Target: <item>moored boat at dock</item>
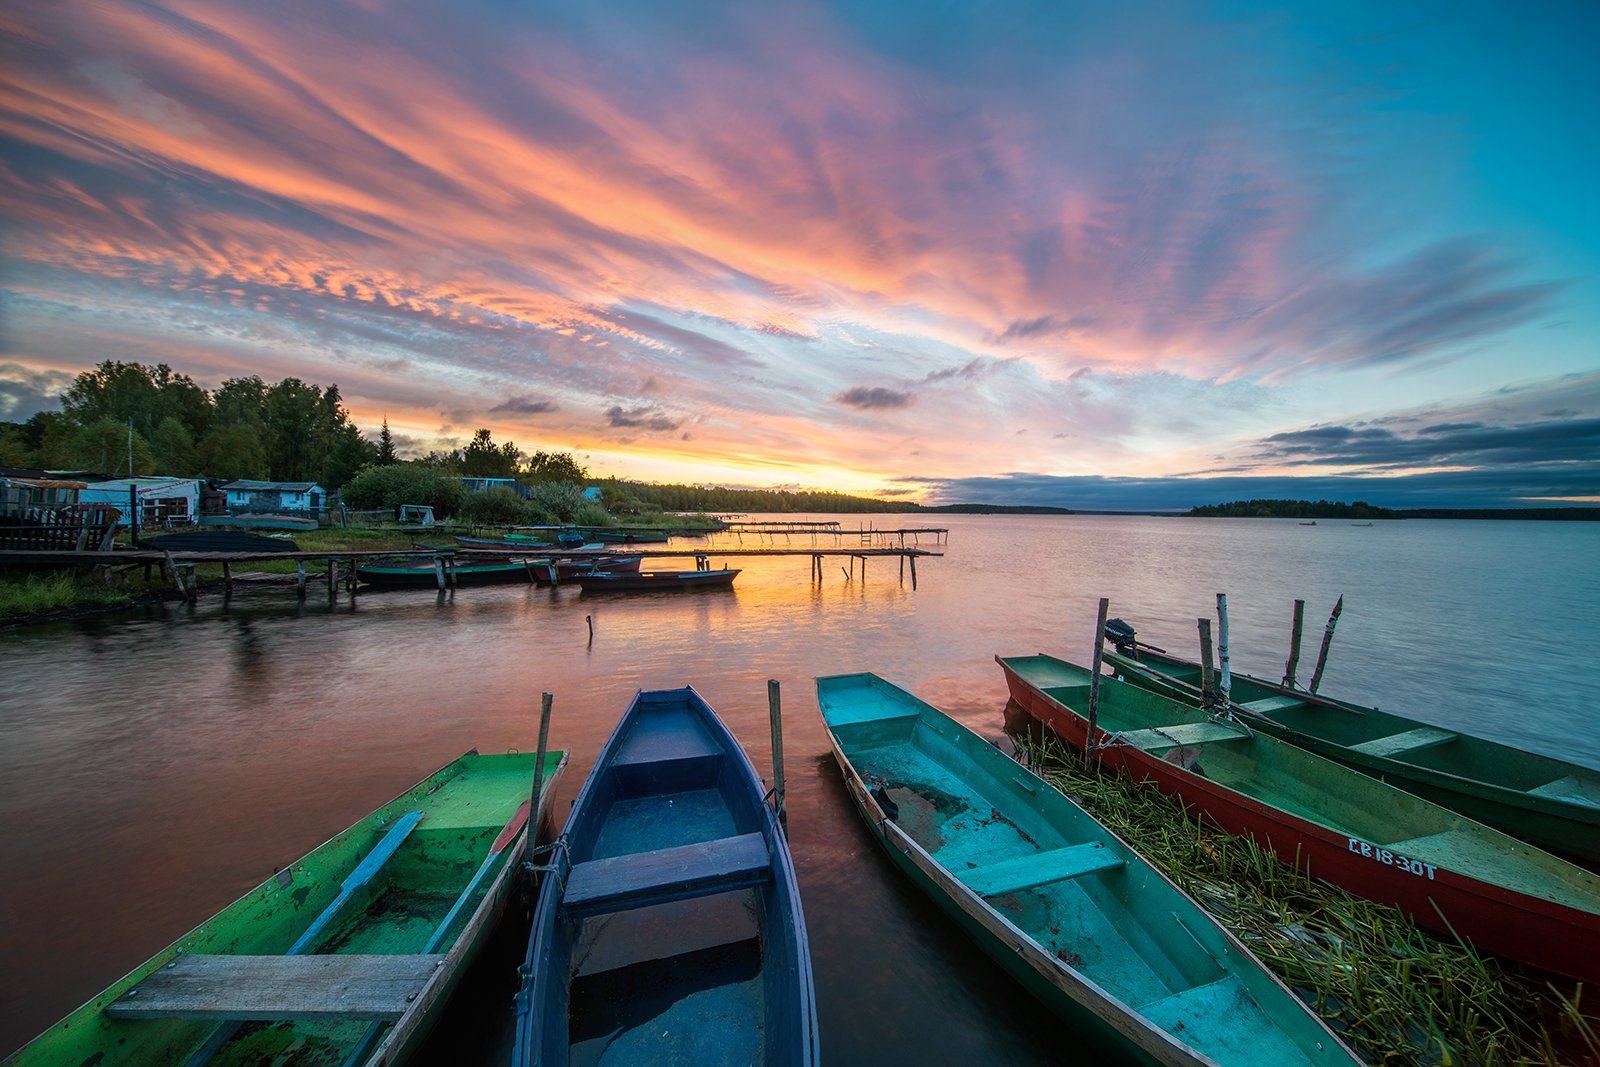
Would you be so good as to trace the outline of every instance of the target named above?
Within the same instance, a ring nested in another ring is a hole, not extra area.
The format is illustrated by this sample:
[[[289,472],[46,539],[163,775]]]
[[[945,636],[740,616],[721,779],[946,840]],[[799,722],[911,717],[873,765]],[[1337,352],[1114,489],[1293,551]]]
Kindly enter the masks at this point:
[[[1424,799],[1233,721],[1212,717],[1192,707],[1108,676],[1100,679],[1095,742],[1099,763],[1155,784],[1228,832],[1253,836],[1284,862],[1374,901],[1397,906],[1424,926],[1471,941],[1477,947],[1587,982],[1600,979],[1600,876]],[[1047,655],[997,659],[1005,673],[1011,698],[1074,747],[1085,746],[1091,675],[1087,669]]]
[[[731,586],[740,569],[709,569],[674,571],[640,571],[636,572],[598,571],[578,575],[575,580],[585,592],[637,591],[668,591],[693,589],[726,588]]]
[[[692,688],[638,693],[611,734],[573,806],[541,888],[524,971],[528,984],[517,999],[516,1067],[573,1063],[640,1064],[816,1064],[819,1050],[809,945],[787,842],[756,771],[726,726]]]
[[[1163,1064],[1279,1067],[1359,1063],[1354,1054],[1242,945],[1138,853],[1053,787],[938,710],[871,673],[817,678],[818,701],[850,795],[889,859],[1031,992],[1065,1019]]]
[[[164,1067],[174,1063],[253,1064],[296,1061],[365,1064],[398,1063],[414,1049],[505,907],[520,864],[567,759],[561,751],[546,755],[537,813],[529,814],[537,756],[530,754],[481,755],[470,751],[272,877],[155,955],[5,1061],[9,1067],[103,1062]]]
[[[1232,671],[1230,693],[1233,711],[1252,727],[1324,757],[1338,761],[1550,851],[1592,862],[1600,861],[1600,771],[1400,715],[1325,697]],[[1105,659],[1128,682],[1198,707],[1203,705],[1201,665],[1142,646],[1135,657],[1107,650]]]
[[[447,580],[459,585],[480,585],[510,583],[536,584],[535,571],[543,563],[531,558],[481,562],[451,559]],[[358,563],[355,570],[357,581],[374,588],[437,588],[440,580],[438,565],[432,559],[420,562]]]

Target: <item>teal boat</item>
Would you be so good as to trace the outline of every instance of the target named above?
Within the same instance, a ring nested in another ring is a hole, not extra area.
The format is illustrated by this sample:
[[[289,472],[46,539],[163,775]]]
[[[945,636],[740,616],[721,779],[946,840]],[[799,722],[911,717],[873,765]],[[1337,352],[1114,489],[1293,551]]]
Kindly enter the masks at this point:
[[[1073,1026],[1088,1029],[1146,1063],[1240,1067],[1358,1064],[1356,1056],[1238,941],[1210,919],[1195,902],[1095,819],[1049,784],[940,711],[871,673],[817,678],[819,705],[852,798],[890,860],[950,915],[1010,974]]]
[[[1600,771],[1512,747],[1411,718],[1329,698],[1235,672],[1231,677],[1232,710],[1253,728],[1363,772],[1547,850],[1592,863],[1600,860]],[[1130,642],[1137,655],[1107,651],[1105,660],[1128,682],[1197,707],[1204,706],[1200,665]]]
[[[411,1054],[503,910],[538,818],[528,819],[537,756],[531,754],[480,755],[471,751],[278,873],[161,951],[4,1061],[10,1067],[104,1064],[133,1065],[393,1064]],[[539,816],[566,764],[565,753],[553,752],[544,761]]]

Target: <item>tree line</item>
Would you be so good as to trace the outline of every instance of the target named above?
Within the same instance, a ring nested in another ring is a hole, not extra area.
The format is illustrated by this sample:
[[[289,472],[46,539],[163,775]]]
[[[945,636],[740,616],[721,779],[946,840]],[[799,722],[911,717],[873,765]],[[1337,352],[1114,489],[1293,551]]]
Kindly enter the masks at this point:
[[[1348,503],[1342,502],[1271,499],[1254,499],[1194,507],[1184,514],[1199,517],[1268,517],[1376,519],[1401,518],[1400,512],[1359,501]]]

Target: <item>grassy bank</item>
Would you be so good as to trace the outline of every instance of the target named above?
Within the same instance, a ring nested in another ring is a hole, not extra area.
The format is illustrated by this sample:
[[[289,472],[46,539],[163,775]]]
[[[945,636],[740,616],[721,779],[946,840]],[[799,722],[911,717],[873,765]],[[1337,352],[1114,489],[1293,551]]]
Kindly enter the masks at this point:
[[[1571,981],[1557,983],[1423,930],[1395,908],[1375,904],[1284,866],[1251,839],[1211,830],[1160,790],[1116,774],[1086,775],[1079,754],[1048,734],[1045,746],[1019,737],[1034,768],[1127,841],[1192,896],[1316,1009],[1364,1059],[1375,1064],[1420,1066],[1600,1064],[1600,1042]]]
[[[135,582],[119,582],[109,588],[101,577],[81,575],[72,570],[25,573],[12,573],[0,578],[0,622],[12,623],[37,617],[47,617],[88,608],[113,608],[131,605],[137,598],[150,592],[141,579]]]

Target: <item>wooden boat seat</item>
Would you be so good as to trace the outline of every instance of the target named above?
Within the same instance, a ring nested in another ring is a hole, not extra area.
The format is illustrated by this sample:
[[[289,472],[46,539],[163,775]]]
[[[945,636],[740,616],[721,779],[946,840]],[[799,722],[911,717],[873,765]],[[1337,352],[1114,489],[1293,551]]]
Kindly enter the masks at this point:
[[[1279,694],[1252,701],[1244,702],[1239,706],[1259,714],[1265,714],[1303,705],[1307,702],[1293,696]]]
[[[580,916],[616,912],[758,885],[771,879],[771,861],[764,836],[758,832],[690,844],[588,861],[574,865],[567,878],[561,905],[568,914]]]
[[[1600,781],[1595,778],[1576,776],[1568,776],[1528,790],[1529,794],[1600,808]]]
[[[1421,751],[1451,742],[1458,738],[1457,733],[1430,726],[1425,726],[1350,746],[1351,751],[1381,758],[1391,758]]]
[[[646,718],[629,734],[612,760],[610,768],[624,792],[630,795],[644,795],[707,787],[716,781],[725,752],[699,726],[676,715],[657,720]]]
[[[107,1016],[119,1019],[263,1020],[399,1020],[445,960],[445,955],[400,955],[340,954],[281,956],[180,954],[166,967],[157,970],[104,1009]]]
[[[1061,848],[965,870],[952,871],[955,877],[979,896],[997,896],[1123,866],[1125,862],[1101,842],[1091,842]]]
[[[1125,732],[1119,735],[1120,739],[1145,751],[1155,751],[1170,748],[1216,742],[1247,740],[1250,735],[1241,727],[1221,722],[1204,721]]]

